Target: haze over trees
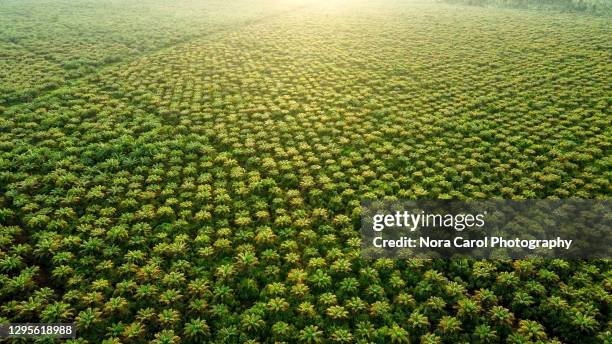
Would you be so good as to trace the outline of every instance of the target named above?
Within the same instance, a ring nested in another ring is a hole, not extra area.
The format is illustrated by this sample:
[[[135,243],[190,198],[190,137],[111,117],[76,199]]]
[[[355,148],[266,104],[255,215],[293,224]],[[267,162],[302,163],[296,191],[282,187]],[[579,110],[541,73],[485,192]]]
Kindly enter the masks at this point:
[[[521,8],[545,10],[555,10],[579,12],[608,15],[612,12],[612,2],[608,0],[438,0],[445,2],[457,4],[462,4],[480,6],[495,6]]]
[[[445,4],[426,1],[152,0],[20,0],[0,0],[0,322],[76,322],[78,338],[67,343],[498,343],[604,343],[612,341],[610,310],[612,280],[609,260],[368,260],[361,257],[359,230],[360,201],[373,199],[610,198],[611,133],[610,16]]]

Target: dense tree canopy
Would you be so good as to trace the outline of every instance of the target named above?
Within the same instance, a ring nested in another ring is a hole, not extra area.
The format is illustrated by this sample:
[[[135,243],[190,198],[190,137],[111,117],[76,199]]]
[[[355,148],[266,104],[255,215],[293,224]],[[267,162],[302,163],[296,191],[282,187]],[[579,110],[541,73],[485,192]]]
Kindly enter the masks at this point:
[[[612,12],[612,2],[608,0],[437,0],[450,3],[483,6],[494,6],[537,9],[555,10],[594,13],[592,14],[610,15]]]
[[[0,9],[21,19],[12,22],[0,14],[0,37],[3,71],[0,111],[0,322],[76,322],[78,338],[68,343],[275,343],[496,343],[599,343],[612,341],[610,314],[612,279],[609,260],[366,260],[360,256],[359,218],[361,201],[370,199],[425,198],[606,198],[610,197],[611,100],[609,18],[579,15],[391,1],[343,3],[317,2],[303,8],[285,1],[207,2],[108,1],[77,1],[72,15],[95,16],[97,27],[115,30],[98,32],[75,18],[72,22],[83,34],[60,35],[51,28],[24,30],[41,22],[52,25],[53,2],[2,2]],[[214,5],[220,15],[210,16],[198,3]],[[65,39],[69,48],[47,49]],[[157,6],[176,6],[176,11],[157,11]],[[58,79],[52,88],[40,83]]]

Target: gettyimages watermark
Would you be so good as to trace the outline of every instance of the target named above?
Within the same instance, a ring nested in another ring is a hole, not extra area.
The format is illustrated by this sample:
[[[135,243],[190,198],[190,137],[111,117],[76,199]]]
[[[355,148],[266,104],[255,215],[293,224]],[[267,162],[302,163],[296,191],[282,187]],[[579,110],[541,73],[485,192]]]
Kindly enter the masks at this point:
[[[361,229],[362,255],[369,258],[457,258],[462,257],[485,258],[524,258],[533,257],[556,258],[612,258],[611,238],[612,230],[612,214],[609,202],[605,200],[567,199],[563,200],[496,200],[474,201],[438,200],[372,201],[362,203]]]

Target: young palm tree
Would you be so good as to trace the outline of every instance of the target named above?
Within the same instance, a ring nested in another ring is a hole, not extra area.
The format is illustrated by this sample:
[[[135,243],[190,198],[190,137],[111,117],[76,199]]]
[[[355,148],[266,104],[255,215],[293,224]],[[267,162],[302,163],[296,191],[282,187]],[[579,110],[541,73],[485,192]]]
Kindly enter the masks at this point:
[[[288,339],[291,337],[293,330],[292,326],[287,323],[282,321],[278,321],[272,325],[272,333],[275,339],[280,340]]]
[[[327,308],[326,313],[331,319],[338,320],[347,319],[349,314],[348,315],[348,311],[346,311],[344,307],[336,305]]]
[[[449,316],[445,316],[440,319],[438,325],[438,329],[440,334],[441,334],[446,338],[452,339],[458,337],[454,336],[462,330],[462,322],[455,317]]]
[[[423,331],[428,329],[430,325],[429,320],[426,316],[422,314],[417,310],[416,310],[411,313],[411,314],[407,320],[408,325],[416,332],[423,332]]]
[[[420,341],[421,344],[440,344],[444,341],[441,340],[443,339],[438,336],[432,333],[428,333],[421,336]]]
[[[475,327],[473,335],[474,342],[479,343],[494,343],[498,341],[496,330],[492,330],[490,326],[485,324],[482,324]]]
[[[319,327],[314,325],[309,325],[300,331],[298,338],[300,342],[310,344],[319,343],[323,343],[323,331],[319,330]]]
[[[142,337],[146,330],[146,327],[142,324],[138,322],[134,322],[126,326],[123,332],[122,337],[129,341],[135,340]]]
[[[93,309],[91,308],[87,308],[79,313],[75,319],[77,330],[84,331],[89,329],[97,325],[101,321],[101,317],[102,313],[97,308]]]
[[[55,302],[48,305],[41,313],[41,320],[48,323],[53,323],[62,322],[70,319],[73,315],[73,311],[70,307],[70,305],[65,303],[59,302]]]
[[[337,329],[332,332],[330,338],[332,342],[339,343],[352,343],[353,341],[353,336],[349,330],[347,329],[339,328],[341,329]]]
[[[253,333],[257,333],[262,330],[265,325],[265,321],[262,319],[260,315],[254,314],[247,314],[242,317],[241,324],[241,328],[246,331],[249,332]]]
[[[410,343],[408,330],[407,331],[394,322],[390,329],[388,329],[387,334],[390,339],[391,344],[392,343]]]
[[[180,343],[181,338],[175,334],[173,330],[162,330],[162,331],[155,334],[155,339],[151,342],[154,344],[176,344]]]

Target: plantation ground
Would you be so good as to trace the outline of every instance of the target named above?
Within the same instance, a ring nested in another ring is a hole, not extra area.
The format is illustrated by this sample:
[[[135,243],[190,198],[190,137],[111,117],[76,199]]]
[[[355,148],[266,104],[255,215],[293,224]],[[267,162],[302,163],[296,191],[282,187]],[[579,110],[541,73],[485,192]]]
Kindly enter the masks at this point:
[[[610,196],[611,17],[395,1],[355,2],[331,1],[176,1],[47,1],[0,1],[0,322],[77,322],[79,342],[194,342],[241,343],[249,340],[299,342],[494,342],[501,339],[516,343],[547,341],[598,343],[612,340],[610,325],[610,261],[521,260],[517,261],[368,261],[359,257],[359,201],[376,198],[606,198]]]

